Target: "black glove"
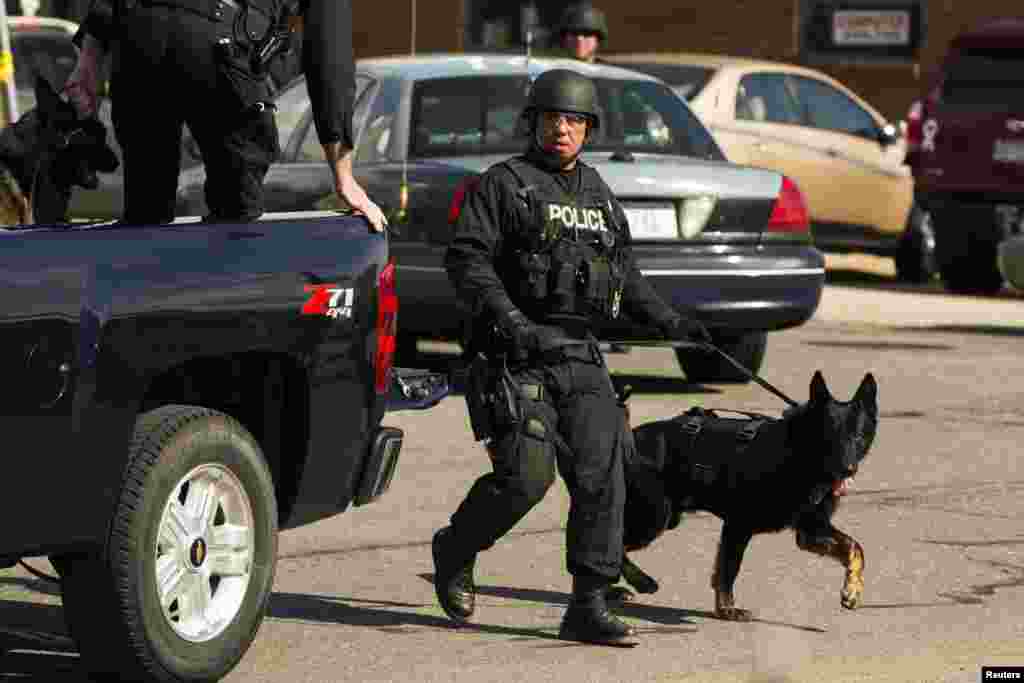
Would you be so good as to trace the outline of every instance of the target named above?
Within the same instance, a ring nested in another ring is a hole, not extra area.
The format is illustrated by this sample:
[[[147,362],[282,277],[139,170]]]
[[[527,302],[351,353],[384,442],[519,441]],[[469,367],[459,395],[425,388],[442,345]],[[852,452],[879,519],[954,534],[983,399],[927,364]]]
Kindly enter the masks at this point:
[[[706,327],[698,320],[694,318],[679,317],[671,320],[663,324],[661,328],[664,335],[667,339],[675,341],[688,341],[707,344],[713,344],[712,338]]]
[[[519,311],[512,311],[498,325],[510,338],[517,356],[524,359],[533,354],[546,352],[566,345],[568,339],[565,333],[559,328],[550,326],[535,324]]]

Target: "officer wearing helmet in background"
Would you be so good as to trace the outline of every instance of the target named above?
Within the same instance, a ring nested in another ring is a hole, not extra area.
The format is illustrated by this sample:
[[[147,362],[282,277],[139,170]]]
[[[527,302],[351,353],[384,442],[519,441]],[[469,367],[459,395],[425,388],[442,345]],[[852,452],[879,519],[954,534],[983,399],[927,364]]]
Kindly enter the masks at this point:
[[[599,62],[597,55],[598,51],[608,40],[608,27],[604,13],[586,1],[569,7],[563,14],[559,30],[560,43],[570,57],[589,63]]]
[[[523,116],[529,135],[529,151],[490,168],[466,196],[444,261],[459,299],[472,311],[472,338],[464,342],[473,358],[465,391],[474,435],[486,444],[494,470],[477,480],[450,520],[434,537],[435,588],[441,606],[456,623],[468,620],[475,608],[474,568],[478,552],[491,547],[540,501],[554,481],[556,467],[566,483],[571,501],[567,527],[567,569],[573,577],[572,598],[559,632],[565,639],[608,645],[635,645],[634,630],[609,612],[605,592],[619,578],[623,555],[624,455],[632,446],[631,434],[592,330],[626,311],[637,324],[655,325],[670,339],[707,341],[708,333],[699,322],[681,316],[661,299],[636,268],[630,249],[630,236],[625,213],[597,172],[577,158],[590,133],[600,126],[595,83],[573,70],[555,69],[544,72],[533,84]]]

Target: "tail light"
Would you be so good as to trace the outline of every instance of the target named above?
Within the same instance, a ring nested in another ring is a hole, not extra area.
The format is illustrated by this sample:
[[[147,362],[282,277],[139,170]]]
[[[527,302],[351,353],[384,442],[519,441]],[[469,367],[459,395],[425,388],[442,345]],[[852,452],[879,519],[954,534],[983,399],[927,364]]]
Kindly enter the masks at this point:
[[[804,196],[794,181],[783,175],[782,185],[770,216],[767,228],[768,232],[785,233],[793,233],[810,232],[809,216]]]
[[[918,149],[923,137],[922,128],[924,117],[924,105],[921,100],[915,100],[911,105],[907,115],[907,126],[906,135],[908,151],[914,151]]]
[[[459,184],[455,191],[449,208],[448,217],[449,224],[453,224],[458,220],[465,201],[468,194],[474,190],[479,183],[479,176],[471,176]]]
[[[375,389],[377,394],[386,394],[390,389],[390,375],[393,367],[396,344],[398,300],[396,286],[396,269],[393,261],[389,260],[380,273],[378,279],[378,308],[376,325],[377,345],[374,361],[375,379]]]

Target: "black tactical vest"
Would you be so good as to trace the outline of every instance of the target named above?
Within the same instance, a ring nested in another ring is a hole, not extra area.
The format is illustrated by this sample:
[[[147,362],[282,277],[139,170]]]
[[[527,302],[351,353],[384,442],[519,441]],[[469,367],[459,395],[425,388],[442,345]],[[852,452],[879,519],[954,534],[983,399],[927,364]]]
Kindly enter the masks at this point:
[[[624,232],[615,220],[610,193],[595,171],[580,162],[582,178],[579,192],[575,195],[563,189],[551,173],[541,170],[521,157],[508,160],[504,165],[518,181],[516,216],[519,225],[509,257],[502,266],[502,278],[513,301],[525,311],[541,318],[552,315],[570,315],[587,317],[596,322],[618,318],[625,277]]]

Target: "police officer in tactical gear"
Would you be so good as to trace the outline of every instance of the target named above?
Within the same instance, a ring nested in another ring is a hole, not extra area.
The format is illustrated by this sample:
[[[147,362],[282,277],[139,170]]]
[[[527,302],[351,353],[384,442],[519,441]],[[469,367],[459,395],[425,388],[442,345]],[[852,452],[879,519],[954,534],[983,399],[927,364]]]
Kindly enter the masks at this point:
[[[588,2],[582,2],[567,8],[562,17],[559,30],[559,37],[561,45],[572,58],[591,63],[600,61],[597,56],[599,49],[607,42],[609,33],[605,16],[603,12]]]
[[[206,170],[205,194],[212,221],[256,220],[263,212],[263,180],[280,151],[268,76],[269,67],[291,43],[290,33],[302,27],[303,69],[307,79],[317,133],[334,176],[336,194],[380,230],[387,224],[383,215],[352,175],[352,108],[355,89],[350,0],[94,0],[76,39],[80,47],[79,60],[64,89],[84,116],[97,111],[99,74],[108,53],[112,59],[111,94],[115,135],[122,148],[125,189],[123,222],[133,224],[158,224],[172,222],[180,167],[180,146],[183,124],[187,124],[201,151]]]
[[[541,500],[555,478],[556,465],[572,497],[567,526],[567,568],[573,576],[573,595],[561,627],[562,638],[606,645],[634,645],[633,629],[608,612],[604,592],[618,579],[623,556],[624,456],[633,440],[592,330],[603,322],[617,319],[621,308],[638,324],[658,326],[670,339],[709,339],[701,323],[680,315],[662,301],[638,270],[631,255],[628,225],[624,212],[596,171],[577,158],[589,133],[600,126],[594,83],[572,70],[556,69],[544,72],[532,86],[524,116],[530,142],[527,153],[491,167],[465,198],[444,263],[460,299],[473,311],[472,338],[465,342],[472,361],[466,393],[474,435],[486,444],[494,470],[477,480],[446,526],[434,535],[435,590],[442,607],[455,622],[464,622],[473,614],[475,602],[473,571],[478,553],[492,546]]]

